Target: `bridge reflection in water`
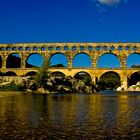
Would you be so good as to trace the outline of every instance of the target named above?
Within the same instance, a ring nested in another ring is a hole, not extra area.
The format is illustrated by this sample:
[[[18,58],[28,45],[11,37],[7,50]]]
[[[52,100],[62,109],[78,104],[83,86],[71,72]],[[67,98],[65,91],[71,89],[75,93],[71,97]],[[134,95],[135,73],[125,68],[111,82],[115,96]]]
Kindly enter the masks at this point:
[[[138,93],[134,95],[133,93],[125,95],[123,93],[117,94],[109,93],[111,94],[100,94],[102,93],[94,94],[73,94],[65,95],[67,94],[43,95],[25,95],[17,93],[10,93],[6,96],[1,94],[0,101],[0,135],[1,139],[41,139],[45,138],[50,139],[97,139],[131,139],[136,139],[140,138],[139,121],[140,123],[140,94]]]
[[[8,76],[9,72],[13,74],[14,75],[20,76],[24,76],[30,72],[37,72],[36,68],[29,68],[29,66],[27,63],[28,58],[33,54],[40,54],[43,58],[45,60],[51,60],[52,57],[56,54],[62,54],[66,57],[67,61],[67,63],[66,68],[51,68],[50,71],[53,72],[61,72],[65,74],[65,76],[70,76],[74,77],[77,73],[81,72],[85,72],[89,74],[94,83],[96,83],[104,73],[109,72],[113,72],[117,73],[120,77],[121,85],[123,85],[124,89],[127,90],[128,80],[131,76],[133,74],[137,72],[139,72],[139,68],[128,68],[126,67],[126,63],[127,59],[130,54],[139,54],[140,52],[140,43],[26,43],[22,44],[0,44],[0,61],[1,73],[6,73]],[[99,58],[105,54],[112,54],[117,57],[120,63],[120,68],[104,68],[102,69],[97,67],[98,60],[101,59]],[[73,68],[73,64],[74,58],[79,54],[85,54],[90,57],[91,66],[90,68],[84,67],[86,68]],[[18,62],[19,65],[15,68],[11,67],[13,66],[15,62],[10,60],[11,55],[17,55],[21,58]]]

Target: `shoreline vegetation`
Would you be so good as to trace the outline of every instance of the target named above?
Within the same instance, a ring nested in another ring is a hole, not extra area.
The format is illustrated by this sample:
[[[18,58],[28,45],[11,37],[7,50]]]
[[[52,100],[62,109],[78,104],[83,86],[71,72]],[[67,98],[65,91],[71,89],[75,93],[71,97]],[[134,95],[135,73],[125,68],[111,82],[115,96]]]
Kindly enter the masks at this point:
[[[19,77],[15,77],[9,76],[7,81],[6,77],[7,78],[6,76],[2,76],[0,79],[0,91],[10,91],[25,92],[37,94],[43,94],[62,93],[93,93],[98,92],[101,90],[110,90],[119,92],[124,91],[119,82],[120,81],[118,77],[112,73],[110,74],[112,75],[106,75],[95,85],[91,79],[91,77],[83,74],[77,75],[75,77],[67,76],[67,77],[63,74],[59,72],[53,74],[49,72],[50,65],[48,61],[45,61],[42,67],[38,69],[37,73],[31,76]],[[128,88],[128,91],[140,91],[140,82],[139,82],[135,85],[133,85]]]
[[[50,72],[48,70],[50,66],[49,62],[47,61],[45,61],[42,67],[43,68],[38,68],[38,71],[36,75],[29,76],[23,77],[8,77],[11,78],[7,82],[5,78],[4,80],[4,77],[0,79],[0,91],[20,91],[32,93],[41,93],[45,94],[58,93],[92,93],[97,92],[99,91],[97,86],[95,85],[94,84],[89,77],[83,77],[82,73],[80,76],[78,74],[77,78],[69,76],[67,77],[61,73],[56,73],[50,74]]]

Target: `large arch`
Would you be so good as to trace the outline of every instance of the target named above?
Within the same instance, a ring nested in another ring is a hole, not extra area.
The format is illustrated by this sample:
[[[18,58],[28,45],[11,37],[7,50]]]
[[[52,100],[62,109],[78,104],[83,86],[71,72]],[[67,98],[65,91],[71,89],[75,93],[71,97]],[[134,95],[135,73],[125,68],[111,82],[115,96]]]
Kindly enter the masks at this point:
[[[50,77],[63,77],[64,79],[65,75],[65,74],[59,71],[56,71],[49,74]]]
[[[103,90],[110,89],[112,90],[115,89],[121,85],[120,77],[119,74],[113,71],[109,71],[104,73],[103,73],[98,82],[98,85],[99,89]]]
[[[17,74],[16,73],[12,71],[9,71],[4,74],[6,76],[17,76]]]
[[[34,76],[38,74],[39,73],[35,71],[32,71],[28,72],[24,75],[27,76]]]
[[[92,62],[90,56],[88,54],[81,52],[83,53],[79,53],[75,55],[72,62],[72,66],[75,67],[92,67]]]
[[[134,85],[138,84],[136,83],[140,81],[140,71],[136,71],[138,72],[134,72],[130,77],[128,82],[128,86]]]
[[[51,56],[49,60],[51,67],[67,67],[68,65],[68,59],[65,54],[61,53],[57,52],[59,53],[55,53],[52,55]]]
[[[106,53],[102,55],[98,58],[97,65],[98,68],[120,68],[120,61],[117,55],[116,55],[112,53]]]
[[[13,53],[11,54],[7,57],[6,64],[6,68],[20,68],[21,66],[21,58],[19,54],[17,53]]]
[[[37,67],[41,67],[42,66],[44,62],[44,58],[41,54],[37,53],[33,53],[29,55],[26,60],[26,68]]]
[[[92,79],[89,73],[88,73],[84,71],[81,71],[77,73],[74,75],[75,80],[76,79],[81,80],[85,82],[86,84],[90,84],[92,80]]]
[[[127,68],[140,68],[140,54],[138,53],[130,53],[132,54],[128,54],[130,55],[128,56],[126,61],[127,65]]]

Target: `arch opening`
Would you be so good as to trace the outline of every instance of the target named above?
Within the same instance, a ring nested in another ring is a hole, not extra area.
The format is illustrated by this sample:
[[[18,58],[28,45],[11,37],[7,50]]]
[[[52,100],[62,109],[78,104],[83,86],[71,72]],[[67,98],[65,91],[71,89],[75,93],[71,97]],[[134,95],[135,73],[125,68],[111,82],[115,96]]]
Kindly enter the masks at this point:
[[[140,81],[140,71],[133,73],[130,77],[128,82],[128,86],[136,85],[138,81],[139,83]]]
[[[53,67],[67,67],[68,65],[68,60],[66,56],[62,53],[57,53],[53,54],[50,58],[50,66]]]
[[[127,58],[126,62],[127,64],[127,68],[140,68],[140,60],[139,62],[140,58],[140,54],[136,53],[134,53],[130,54]]]
[[[28,72],[24,75],[27,76],[36,76],[38,73],[35,71],[31,71],[29,72]]]
[[[104,73],[100,78],[97,84],[98,84],[98,88],[101,90],[105,90],[110,89],[108,90],[113,90],[120,86],[121,84],[120,77],[118,73],[111,71]]]
[[[81,68],[92,67],[92,64],[91,59],[89,55],[85,53],[79,53],[75,55],[73,59],[73,64],[72,64],[74,68],[76,68],[80,67]]]
[[[101,55],[98,60],[97,65],[98,68],[120,68],[120,62],[118,57],[114,54],[110,53],[106,53],[106,54]]]
[[[5,73],[4,76],[17,76],[17,74],[16,73],[12,71],[9,71]]]
[[[21,66],[21,58],[18,53],[13,53],[9,55],[6,61],[6,68],[20,68]]]
[[[76,79],[79,80],[82,80],[85,84],[86,82],[86,85],[92,84],[91,83],[92,80],[91,77],[87,72],[82,71],[77,73],[74,75],[75,80]]]
[[[36,53],[31,53],[33,54],[30,54],[26,60],[26,68],[37,67],[41,67],[42,66],[44,61],[44,57],[40,54]]]
[[[64,78],[65,76],[65,74],[61,72],[57,71],[55,72],[50,73],[49,77],[50,76],[51,77]]]

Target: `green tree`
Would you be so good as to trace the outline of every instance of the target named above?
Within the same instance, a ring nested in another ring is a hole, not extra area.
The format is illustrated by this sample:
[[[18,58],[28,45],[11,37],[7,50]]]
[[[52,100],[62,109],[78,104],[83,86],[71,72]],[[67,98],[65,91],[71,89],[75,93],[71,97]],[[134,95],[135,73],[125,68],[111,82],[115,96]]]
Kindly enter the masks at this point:
[[[49,70],[48,70],[50,66],[50,62],[48,61],[44,61],[43,66],[42,67],[38,69],[38,73],[35,77],[35,82],[36,80],[37,87],[41,87],[45,88],[46,86],[46,82],[48,78],[49,74]]]

